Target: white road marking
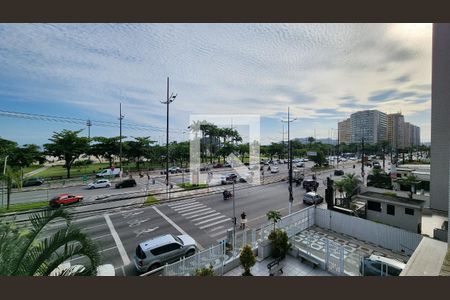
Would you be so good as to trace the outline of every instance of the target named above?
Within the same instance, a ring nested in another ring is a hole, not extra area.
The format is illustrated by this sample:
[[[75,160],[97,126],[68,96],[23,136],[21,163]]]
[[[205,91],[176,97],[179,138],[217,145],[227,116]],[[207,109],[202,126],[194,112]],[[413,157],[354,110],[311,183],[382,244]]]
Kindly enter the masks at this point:
[[[211,208],[204,208],[206,209],[202,209],[197,211],[186,213],[180,215],[184,216],[191,215],[191,214],[195,214],[195,213],[209,210],[210,211],[216,211],[211,209]]]
[[[179,208],[182,207],[188,206],[199,203],[195,200],[188,203],[185,203],[177,205],[169,206],[173,209]]]
[[[204,215],[209,214],[217,211],[210,209],[210,210],[206,211],[196,214],[187,216],[186,218],[189,219]]]
[[[176,229],[181,233],[185,235],[187,235],[187,233],[174,222],[163,213],[157,208],[155,206],[151,207],[162,217],[168,222]],[[204,247],[202,246],[197,242],[197,246],[200,250],[204,250]]]
[[[210,230],[209,232],[213,232],[218,230],[224,228],[224,226],[220,226],[216,227]]]
[[[226,235],[224,234],[228,231],[226,230],[225,230],[212,234],[209,235],[212,237],[216,237],[222,235]]]
[[[123,261],[123,264],[126,265],[130,264],[130,260],[126,252],[118,234],[115,229],[113,224],[108,214],[105,214],[104,217],[109,228],[111,232],[111,234],[117,246],[119,252]]]
[[[203,206],[205,205],[200,203],[195,203],[197,204],[187,206],[185,207],[175,208],[171,208],[176,211],[178,212],[187,209],[196,207]]]
[[[200,204],[198,205],[195,206],[197,207],[192,207],[177,211],[177,213],[181,214],[188,211],[192,211],[198,209],[206,207],[206,205]]]
[[[137,220],[139,219],[133,220],[128,222],[129,226],[129,227],[133,227],[138,226],[141,224],[150,220],[150,218],[146,218],[148,219]]]
[[[216,225],[217,224],[219,224],[225,222],[231,222],[231,220],[232,219],[228,218],[217,222],[205,225],[201,227],[198,228],[203,229]]]
[[[228,217],[224,215],[222,215],[209,219],[199,222],[195,224],[196,226],[207,223],[212,221],[217,220],[221,218],[225,218],[229,219]]]
[[[170,203],[166,205],[169,206],[169,207],[181,205],[187,203],[195,202],[198,200],[189,199],[191,200],[179,201],[175,202],[177,203]]]
[[[133,232],[137,235],[135,236],[138,237],[143,234],[146,233],[152,232],[153,231],[159,228],[158,226],[153,228],[148,229],[138,230],[137,230]]]
[[[210,217],[215,216],[220,214],[218,211],[217,213],[213,213],[205,216],[190,220],[192,221],[192,222],[204,219]]]
[[[138,211],[136,212],[126,212],[121,215],[125,218],[131,217],[129,216],[135,216],[145,212],[143,211]]]
[[[99,251],[100,253],[112,250],[117,248],[118,247],[115,246],[102,250]]]
[[[98,236],[90,239],[94,240],[103,239],[101,238],[109,237],[112,235],[110,234],[106,234],[99,236]]]

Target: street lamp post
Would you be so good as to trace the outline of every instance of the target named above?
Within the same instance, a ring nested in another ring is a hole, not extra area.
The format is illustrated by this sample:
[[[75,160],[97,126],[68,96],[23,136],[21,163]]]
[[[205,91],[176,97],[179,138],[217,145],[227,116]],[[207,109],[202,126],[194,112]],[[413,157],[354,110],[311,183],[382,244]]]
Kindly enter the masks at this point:
[[[122,179],[123,170],[122,161],[122,119],[125,117],[122,115],[121,106],[121,102],[120,105],[119,115],[120,131],[119,148],[119,160],[120,170],[119,175],[120,173],[120,179]]]
[[[292,146],[290,138],[290,123],[296,120],[296,118],[295,118],[291,120],[290,117],[290,109],[288,106],[288,119],[286,120],[282,120],[282,122],[286,122],[288,125],[288,165],[289,171],[288,169],[289,179],[289,185],[288,189],[289,193],[289,214],[291,214],[292,210],[293,197],[292,186],[293,179],[292,176]]]
[[[10,155],[6,155],[4,165],[3,174],[5,177],[6,171],[7,160],[9,156]],[[4,195],[5,179],[2,186],[2,208],[4,204]]]
[[[169,170],[168,172],[169,166],[169,106],[175,99],[177,95],[175,95],[171,94],[169,97],[169,77],[167,77],[167,96],[166,101],[161,101],[162,104],[166,104],[167,109],[166,128],[166,194],[168,198],[169,196]]]

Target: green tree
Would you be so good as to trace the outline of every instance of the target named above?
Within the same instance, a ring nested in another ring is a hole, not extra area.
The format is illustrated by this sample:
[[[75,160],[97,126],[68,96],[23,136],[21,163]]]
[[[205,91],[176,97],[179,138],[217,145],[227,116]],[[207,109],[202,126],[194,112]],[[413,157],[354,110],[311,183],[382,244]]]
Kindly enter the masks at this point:
[[[210,276],[214,276],[214,270],[212,265],[209,265],[209,267],[205,267],[198,269],[195,270],[195,276],[200,276],[205,277]]]
[[[133,160],[136,162],[136,166],[139,171],[140,169],[140,164],[142,160],[144,157],[148,157],[150,150],[150,145],[155,143],[157,141],[150,140],[150,137],[133,137],[135,141],[127,141],[124,143],[123,150],[125,154],[129,160]]]
[[[320,167],[321,166],[328,162],[327,161],[323,152],[319,150],[320,151],[316,151],[316,155],[315,156],[311,156],[310,158],[316,165]]]
[[[277,211],[269,211],[266,215],[269,221],[272,221],[274,226],[274,231],[275,229],[276,224],[280,219],[281,221],[281,213]]]
[[[314,137],[308,137],[309,148],[311,148],[313,142],[315,142],[315,141]]]
[[[45,151],[48,155],[57,157],[65,161],[64,167],[66,168],[67,172],[67,178],[70,178],[70,172],[73,162],[83,154],[87,153],[89,149],[89,139],[86,137],[81,137],[77,135],[83,130],[74,131],[68,130],[64,130],[60,132],[54,132],[53,136],[49,139],[51,143],[44,144]]]
[[[357,187],[361,184],[361,180],[353,173],[346,173],[340,183],[336,183],[339,185],[337,186],[341,186],[346,195],[346,197],[351,197],[355,191]]]
[[[246,276],[252,276],[250,269],[255,265],[256,261],[256,259],[252,249],[250,245],[246,245],[242,248],[239,259],[241,264],[244,269],[244,273],[241,275]]]
[[[101,157],[109,161],[109,167],[112,167],[113,160],[114,156],[118,156],[120,153],[120,136],[111,137],[110,138],[104,137],[95,137],[91,139],[95,142],[98,142],[90,146],[89,154],[94,156],[99,159]],[[122,136],[123,139],[127,137]]]
[[[169,149],[170,157],[172,157],[173,161],[178,162],[180,163],[180,167],[183,167],[183,162],[188,162],[190,157],[190,147],[189,142],[184,142],[176,143],[178,142],[173,142],[169,145]]]
[[[100,263],[100,257],[97,246],[79,229],[71,225],[70,220],[70,216],[62,209],[56,210],[48,210],[38,214],[34,214],[29,217],[30,222],[32,226],[30,230],[25,231],[19,230],[15,222],[5,222],[3,219],[0,223],[0,275],[5,276],[47,276],[61,264],[66,261],[76,256],[81,256],[88,259],[89,264],[82,269],[77,270],[72,268],[56,275],[95,275],[97,267]],[[53,233],[50,237],[42,238],[44,231],[52,221],[61,220],[65,221],[64,227]]]
[[[245,157],[248,153],[249,155],[249,144],[247,143],[243,144],[240,144],[237,148],[239,153],[241,157],[241,161],[244,162]]]

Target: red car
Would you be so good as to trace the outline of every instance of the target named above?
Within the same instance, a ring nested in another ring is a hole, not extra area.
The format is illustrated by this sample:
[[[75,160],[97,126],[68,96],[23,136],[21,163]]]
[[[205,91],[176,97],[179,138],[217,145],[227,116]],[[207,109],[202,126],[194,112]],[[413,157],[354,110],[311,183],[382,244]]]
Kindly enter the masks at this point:
[[[83,196],[79,195],[61,194],[59,195],[54,197],[49,201],[50,206],[54,207],[58,207],[62,205],[68,205],[66,204],[76,203],[82,200],[83,200]]]

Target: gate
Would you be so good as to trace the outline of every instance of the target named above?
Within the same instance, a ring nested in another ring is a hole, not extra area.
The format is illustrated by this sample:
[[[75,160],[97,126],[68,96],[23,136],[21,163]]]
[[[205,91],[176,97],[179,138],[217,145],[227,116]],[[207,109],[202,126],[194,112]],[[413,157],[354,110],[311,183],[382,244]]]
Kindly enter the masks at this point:
[[[343,266],[344,250],[343,246],[328,239],[327,238],[326,247],[326,257],[325,264],[326,270],[336,275],[343,275],[344,273]]]

